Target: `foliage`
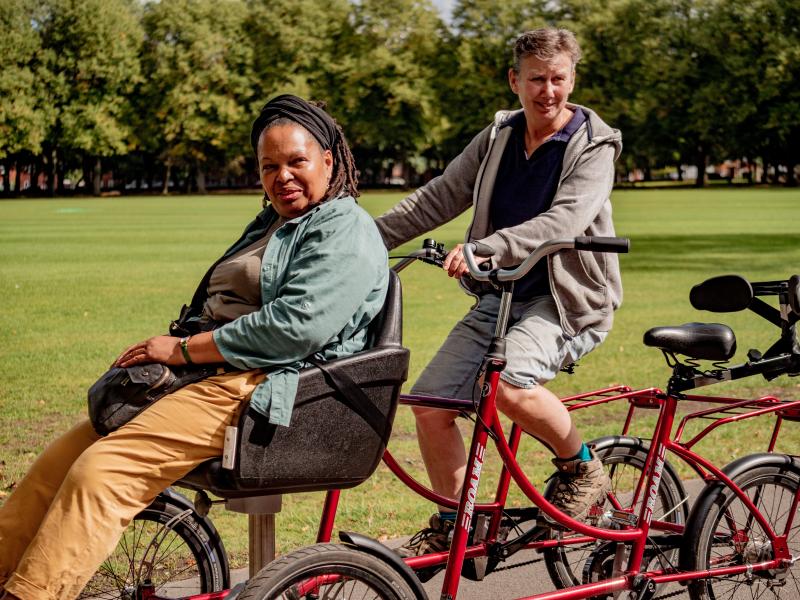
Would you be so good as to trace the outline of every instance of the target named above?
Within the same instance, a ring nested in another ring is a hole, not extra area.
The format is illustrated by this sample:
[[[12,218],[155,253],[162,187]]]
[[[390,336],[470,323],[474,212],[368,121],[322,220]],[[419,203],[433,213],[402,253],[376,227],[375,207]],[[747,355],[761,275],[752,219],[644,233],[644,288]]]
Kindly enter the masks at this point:
[[[763,156],[771,148],[776,157],[798,156],[788,141],[798,124],[797,3],[780,0],[750,0],[733,5],[719,0],[615,0],[601,5],[590,0],[567,0],[569,19],[581,36],[587,56],[575,96],[603,109],[603,114],[624,131],[628,164],[647,167],[680,162],[696,163],[702,175],[708,159]]]
[[[45,100],[41,82],[43,69],[41,62],[42,51],[39,24],[41,18],[35,0],[8,0],[0,13],[0,54],[3,58],[3,67],[0,71],[0,159],[23,151],[39,154],[53,115]]]
[[[328,90],[332,101],[331,109],[341,120],[349,141],[355,146],[357,159],[362,168],[379,169],[382,160],[403,160],[422,151],[435,141],[429,130],[437,118],[438,110],[430,84],[435,76],[432,57],[436,54],[436,43],[443,26],[429,0],[365,0],[352,6],[347,25],[343,30],[337,54],[329,64]]]
[[[142,57],[148,77],[140,90],[141,104],[147,115],[142,143],[145,148],[159,151],[166,165],[190,165],[201,175],[208,164],[224,165],[245,154],[247,146],[247,118],[250,113],[252,48],[247,42],[244,32],[246,5],[241,0],[163,0],[145,5],[143,23],[147,35]]]
[[[133,176],[140,181],[165,168],[164,191],[172,174],[203,189],[206,172],[216,179],[253,172],[247,131],[254,114],[271,95],[288,92],[324,101],[344,128],[366,182],[382,183],[391,164],[442,169],[498,111],[519,105],[507,84],[513,41],[522,31],[550,24],[574,29],[584,50],[573,100],[591,107],[623,133],[625,149],[618,169],[651,171],[688,163],[697,165],[702,176],[707,162],[740,158],[784,167],[787,184],[795,184],[794,167],[800,160],[800,147],[794,141],[800,133],[800,18],[798,0],[744,0],[733,5],[720,0],[454,0],[451,23],[444,23],[429,0],[109,0],[8,0],[0,18],[0,44],[5,62],[0,78],[0,162],[37,172],[43,169],[63,181],[66,172],[79,167],[99,185],[100,156],[121,187]]]
[[[47,100],[54,110],[54,121],[47,140],[53,147],[87,156],[110,156],[126,152],[131,134],[130,124],[125,120],[129,96],[140,75],[138,50],[141,42],[141,28],[132,0],[48,0],[40,26],[46,66],[45,81]]]

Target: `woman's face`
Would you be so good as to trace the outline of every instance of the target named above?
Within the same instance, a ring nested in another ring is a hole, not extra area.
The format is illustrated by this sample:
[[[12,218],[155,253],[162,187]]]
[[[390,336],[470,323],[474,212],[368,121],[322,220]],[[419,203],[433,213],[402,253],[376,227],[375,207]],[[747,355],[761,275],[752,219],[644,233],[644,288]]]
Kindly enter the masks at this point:
[[[328,188],[332,172],[333,158],[330,150],[323,151],[316,139],[302,126],[294,124],[280,124],[264,130],[259,138],[258,149],[258,159],[261,183],[272,205],[278,214],[289,219],[297,217],[305,213],[324,198]]]
[[[546,61],[530,55],[521,59],[519,73],[509,69],[509,81],[511,89],[518,96],[528,122],[538,126],[546,126],[558,121],[566,105],[568,98],[574,87],[574,68],[568,53],[563,52]]]

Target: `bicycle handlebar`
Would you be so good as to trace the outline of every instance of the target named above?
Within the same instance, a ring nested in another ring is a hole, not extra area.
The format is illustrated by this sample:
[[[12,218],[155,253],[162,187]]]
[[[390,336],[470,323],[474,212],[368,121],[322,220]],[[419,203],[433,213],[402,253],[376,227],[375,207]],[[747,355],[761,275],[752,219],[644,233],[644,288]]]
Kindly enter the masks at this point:
[[[474,242],[463,245],[463,252],[471,277],[477,281],[488,281],[495,280],[501,282],[516,281],[529,272],[538,261],[548,255],[564,249],[571,249],[583,251],[625,253],[629,251],[630,243],[627,238],[582,236],[580,237],[551,240],[542,244],[531,253],[518,267],[511,269],[497,269],[493,271],[483,271],[475,260],[475,256],[484,257],[490,257],[494,254],[494,250],[483,244]]]

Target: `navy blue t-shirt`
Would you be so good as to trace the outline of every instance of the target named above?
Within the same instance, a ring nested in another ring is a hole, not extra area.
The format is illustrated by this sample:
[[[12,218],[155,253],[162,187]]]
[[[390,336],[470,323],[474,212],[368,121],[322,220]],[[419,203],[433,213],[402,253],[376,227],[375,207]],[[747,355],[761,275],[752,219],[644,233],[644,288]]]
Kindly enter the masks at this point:
[[[513,117],[506,126],[512,127],[511,135],[501,159],[493,192],[490,210],[490,221],[494,231],[521,224],[548,210],[555,195],[561,174],[563,158],[568,141],[586,119],[585,113],[578,107],[569,122],[534,151],[530,157],[526,157],[525,144],[526,120],[523,111]],[[524,300],[550,293],[546,259],[538,263],[527,275],[515,284],[514,299]]]

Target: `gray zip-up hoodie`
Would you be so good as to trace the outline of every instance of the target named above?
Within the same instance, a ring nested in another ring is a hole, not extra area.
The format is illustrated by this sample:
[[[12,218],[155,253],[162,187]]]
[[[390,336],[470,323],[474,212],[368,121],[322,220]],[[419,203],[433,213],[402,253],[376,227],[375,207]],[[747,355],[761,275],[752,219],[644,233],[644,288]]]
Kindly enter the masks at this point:
[[[581,106],[588,118],[572,136],[565,151],[559,184],[550,209],[530,220],[513,227],[492,231],[489,215],[489,208],[500,161],[511,132],[507,121],[520,111],[502,111],[497,113],[494,123],[478,134],[448,166],[443,174],[417,190],[376,220],[386,245],[391,249],[452,219],[474,205],[473,219],[465,237],[465,242],[478,241],[494,249],[493,266],[507,267],[519,264],[537,247],[547,240],[580,236],[614,236],[610,198],[614,177],[613,163],[619,155],[622,145],[620,132],[604,123],[594,111]],[[621,305],[622,291],[617,254],[610,254],[564,250],[548,257],[549,280],[564,332],[573,336],[590,326],[601,331],[611,330],[613,311]],[[469,293],[480,295],[487,289],[466,276],[461,283]]]

